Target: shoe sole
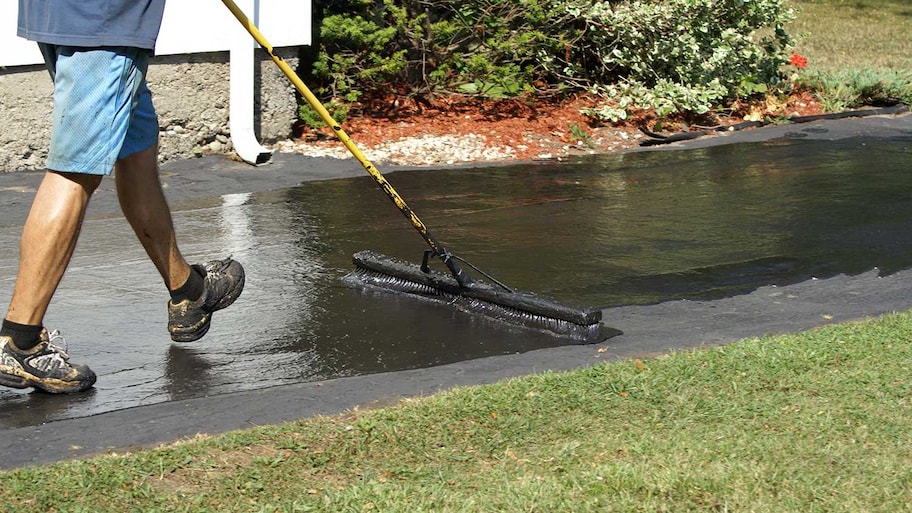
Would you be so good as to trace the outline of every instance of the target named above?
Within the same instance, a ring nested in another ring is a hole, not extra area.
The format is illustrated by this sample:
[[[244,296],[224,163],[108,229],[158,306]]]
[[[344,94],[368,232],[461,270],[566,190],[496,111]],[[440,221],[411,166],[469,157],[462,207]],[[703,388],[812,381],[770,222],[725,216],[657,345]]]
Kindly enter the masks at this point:
[[[199,327],[194,330],[184,332],[176,330],[170,332],[172,341],[179,342],[193,342],[200,339],[208,333],[211,323],[212,312],[210,313]],[[245,285],[246,277],[242,275],[237,284],[220,302],[215,305],[213,312],[226,308],[232,305],[241,294]]]
[[[192,342],[200,339],[208,333],[211,323],[211,313],[202,325],[196,330],[186,332],[174,331],[171,332],[171,340],[177,342]]]
[[[92,387],[95,383],[97,378],[94,375],[78,381],[66,381],[54,379],[41,379],[27,373],[23,375],[17,374],[0,373],[0,385],[20,389],[32,387],[42,391],[54,394],[65,394],[82,392]]]
[[[0,385],[13,388],[22,389],[27,388],[30,386],[27,381],[23,378],[5,373],[0,373]]]

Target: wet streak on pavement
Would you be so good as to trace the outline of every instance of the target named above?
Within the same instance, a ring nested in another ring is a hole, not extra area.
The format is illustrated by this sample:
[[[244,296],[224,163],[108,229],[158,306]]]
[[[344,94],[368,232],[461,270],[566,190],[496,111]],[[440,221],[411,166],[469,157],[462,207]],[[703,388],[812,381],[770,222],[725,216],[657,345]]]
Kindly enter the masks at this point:
[[[397,189],[447,247],[517,288],[551,295],[569,303],[606,307],[606,323],[623,330],[624,305],[646,305],[674,299],[714,299],[747,293],[761,286],[793,284],[813,277],[863,273],[875,268],[886,274],[912,267],[910,140],[851,139],[840,141],[776,141],[760,145],[734,145],[689,151],[643,153],[584,159],[569,163],[412,171],[394,175]],[[490,356],[521,353],[566,343],[551,336],[511,328],[434,304],[346,288],[338,279],[351,269],[350,254],[366,248],[417,262],[424,248],[419,237],[367,177],[359,176],[270,191],[234,193],[173,202],[182,249],[190,261],[232,254],[247,267],[248,287],[236,306],[216,314],[211,334],[195,344],[171,344],[165,329],[167,295],[124,219],[106,212],[90,216],[71,267],[51,307],[46,323],[70,338],[72,360],[89,364],[100,376],[95,391],[71,398],[0,390],[0,427],[13,428],[139,406],[344,377],[430,367]],[[1,222],[0,227],[0,301],[7,302],[12,286],[20,224]]]

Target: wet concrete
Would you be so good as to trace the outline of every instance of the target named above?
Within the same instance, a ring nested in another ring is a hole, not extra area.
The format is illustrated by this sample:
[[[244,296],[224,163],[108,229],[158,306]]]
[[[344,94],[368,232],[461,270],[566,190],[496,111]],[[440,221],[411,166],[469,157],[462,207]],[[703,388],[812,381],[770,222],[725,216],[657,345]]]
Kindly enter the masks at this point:
[[[198,343],[176,346],[166,337],[163,288],[118,211],[108,182],[95,199],[74,261],[46,320],[69,337],[72,359],[89,363],[100,377],[95,391],[75,397],[58,397],[0,389],[0,444],[6,457],[0,466],[11,466],[283,420],[466,384],[482,383],[524,373],[573,368],[603,359],[652,354],[672,348],[711,344],[909,308],[910,208],[909,175],[911,124],[908,116],[819,124],[808,138],[769,133],[765,143],[668,152],[637,153],[571,162],[396,172],[390,179],[449,248],[513,285],[576,303],[605,307],[605,322],[626,333],[599,346],[561,346],[562,341],[398,297],[368,294],[342,286],[337,279],[350,269],[350,254],[365,248],[413,260],[420,258],[423,242],[356,164],[286,156],[259,170],[218,159],[183,162],[163,169],[183,249],[193,261],[232,252],[248,268],[248,287],[237,306],[216,315],[211,334]],[[0,176],[0,302],[6,303],[14,275],[18,233],[38,174]]]

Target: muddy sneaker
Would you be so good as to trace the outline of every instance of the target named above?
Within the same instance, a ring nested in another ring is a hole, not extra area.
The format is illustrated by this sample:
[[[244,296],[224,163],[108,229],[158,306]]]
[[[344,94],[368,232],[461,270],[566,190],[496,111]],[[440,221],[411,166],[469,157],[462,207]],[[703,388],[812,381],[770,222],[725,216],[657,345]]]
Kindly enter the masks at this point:
[[[179,342],[191,342],[199,339],[206,334],[210,326],[211,314],[216,311],[230,306],[239,296],[244,288],[245,280],[245,273],[241,264],[229,257],[223,260],[217,260],[193,266],[205,274],[203,295],[196,301],[183,300],[178,303],[168,302],[169,322],[168,327],[172,340]]]
[[[40,343],[29,351],[21,352],[14,348],[10,337],[0,337],[0,385],[21,389],[31,387],[52,393],[73,393],[85,391],[93,386],[97,375],[86,366],[70,364],[66,349],[66,342],[57,330],[49,333],[44,329],[40,336]]]

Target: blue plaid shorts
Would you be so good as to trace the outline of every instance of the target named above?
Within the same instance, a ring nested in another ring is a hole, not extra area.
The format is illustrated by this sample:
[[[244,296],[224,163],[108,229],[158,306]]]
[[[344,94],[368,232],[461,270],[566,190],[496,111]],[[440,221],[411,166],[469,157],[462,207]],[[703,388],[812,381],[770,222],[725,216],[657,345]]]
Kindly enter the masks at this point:
[[[54,82],[54,113],[47,168],[55,171],[110,175],[117,160],[152,147],[158,140],[158,120],[145,79],[150,54],[149,50],[127,47],[82,48],[39,43],[47,67]]]

